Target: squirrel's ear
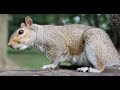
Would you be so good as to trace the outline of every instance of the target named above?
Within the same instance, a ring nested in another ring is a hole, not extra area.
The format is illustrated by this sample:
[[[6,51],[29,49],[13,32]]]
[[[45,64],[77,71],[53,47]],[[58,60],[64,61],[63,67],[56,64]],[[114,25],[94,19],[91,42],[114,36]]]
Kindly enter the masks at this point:
[[[33,23],[32,19],[28,16],[25,18],[25,21],[27,26],[31,26]]]
[[[25,23],[21,23],[21,24],[22,29],[25,25]]]

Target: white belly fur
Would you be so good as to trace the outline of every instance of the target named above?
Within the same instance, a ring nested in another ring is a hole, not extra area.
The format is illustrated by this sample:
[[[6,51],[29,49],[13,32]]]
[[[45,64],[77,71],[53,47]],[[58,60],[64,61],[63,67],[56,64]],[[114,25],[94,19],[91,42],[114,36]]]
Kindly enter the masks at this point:
[[[61,61],[66,61],[72,64],[73,65],[79,66],[92,67],[92,65],[88,60],[85,54],[84,55],[84,51],[82,54],[78,55],[76,55],[72,56],[68,54],[66,55],[61,56],[60,61],[63,62]],[[43,47],[44,46],[39,46],[38,49],[39,50],[43,52],[45,51]]]
[[[92,64],[89,62],[84,53],[80,54],[82,55],[73,55],[75,56],[67,55],[67,57],[65,59],[73,65],[82,66],[88,67],[92,67]]]

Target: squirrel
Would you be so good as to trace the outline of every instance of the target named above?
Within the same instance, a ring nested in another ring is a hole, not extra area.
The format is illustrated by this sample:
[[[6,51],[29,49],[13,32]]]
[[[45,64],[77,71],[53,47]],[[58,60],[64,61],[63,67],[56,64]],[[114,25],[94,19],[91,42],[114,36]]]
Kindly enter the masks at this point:
[[[54,69],[59,67],[60,63],[60,62],[67,61],[73,65],[80,66],[80,68],[77,68],[77,71],[84,72],[88,72],[99,73],[104,71],[106,66],[119,65],[120,63],[120,59],[119,54],[114,45],[108,34],[103,30],[99,28],[87,25],[81,24],[61,25],[60,26],[54,25],[42,25],[34,24],[32,20],[28,15],[25,19],[25,23],[21,23],[21,24],[20,28],[15,31],[12,35],[9,40],[8,46],[15,49],[22,50],[26,49],[29,47],[33,47],[42,52],[45,52],[47,57],[51,61],[50,64],[46,65],[45,64],[42,68],[43,70],[50,69]]]

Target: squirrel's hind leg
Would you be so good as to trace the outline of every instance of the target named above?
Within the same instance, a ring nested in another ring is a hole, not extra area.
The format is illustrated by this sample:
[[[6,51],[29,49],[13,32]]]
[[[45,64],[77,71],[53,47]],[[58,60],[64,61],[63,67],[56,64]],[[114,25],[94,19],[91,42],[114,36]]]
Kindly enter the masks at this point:
[[[77,68],[77,71],[80,72],[91,72],[96,73],[100,73],[101,71],[95,68],[89,67],[80,67],[82,68]]]
[[[88,72],[99,73],[103,71],[104,71],[105,67],[105,61],[103,57],[101,49],[102,50],[103,50],[101,46],[96,45],[96,43],[90,42],[86,42],[85,47],[85,51],[84,49],[85,53],[85,54],[87,58],[87,59],[91,64],[93,66],[89,66],[88,68],[87,64],[85,67],[78,68],[77,71],[84,72]]]

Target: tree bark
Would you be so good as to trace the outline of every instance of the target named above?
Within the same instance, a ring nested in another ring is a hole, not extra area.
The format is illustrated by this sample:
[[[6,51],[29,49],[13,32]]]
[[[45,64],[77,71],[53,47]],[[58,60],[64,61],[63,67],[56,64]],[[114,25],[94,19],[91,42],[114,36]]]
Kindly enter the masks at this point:
[[[0,71],[9,70],[16,70],[21,68],[15,64],[9,59],[8,58],[7,51],[7,47],[8,33],[8,15],[6,14],[0,14]]]
[[[6,14],[0,14],[0,66],[1,68],[6,65],[7,59],[8,61],[7,54],[7,49],[6,44],[7,46],[7,41],[8,27],[8,15]]]
[[[113,32],[114,39],[113,42],[114,43],[116,48],[117,48],[118,51],[120,51],[120,14],[107,14],[107,16],[112,26],[114,34]]]

